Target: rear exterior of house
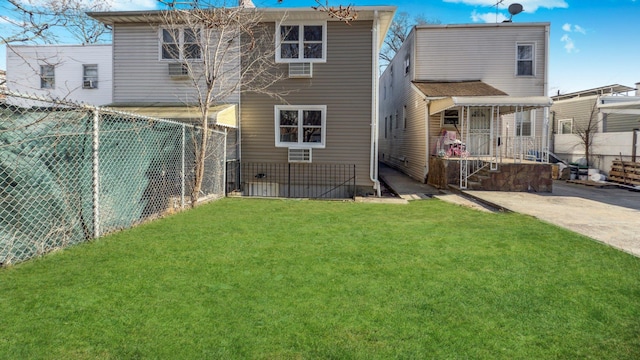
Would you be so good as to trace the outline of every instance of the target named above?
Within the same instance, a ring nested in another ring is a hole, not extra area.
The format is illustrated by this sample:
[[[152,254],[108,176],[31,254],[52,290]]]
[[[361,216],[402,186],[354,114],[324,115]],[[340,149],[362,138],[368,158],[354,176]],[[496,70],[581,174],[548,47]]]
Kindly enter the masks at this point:
[[[12,45],[7,48],[7,66],[6,85],[9,90],[21,93],[62,99],[94,105],[104,105],[112,102],[112,48],[110,44],[97,44],[95,45]]]
[[[229,159],[239,164],[238,168],[229,168],[230,190],[236,189],[247,195],[302,197],[351,197],[357,194],[373,194],[379,191],[377,179],[377,139],[375,121],[377,114],[377,59],[380,47],[395,11],[394,7],[357,7],[358,19],[347,24],[331,18],[325,13],[308,8],[275,9],[271,8],[256,9],[276,39],[270,46],[272,52],[276,50],[275,62],[287,77],[267,90],[286,94],[283,101],[241,87],[224,98],[221,103],[234,105],[237,122],[230,130],[234,147],[228,151]],[[163,58],[163,27],[154,12],[113,12],[90,14],[113,27],[114,67],[113,107],[127,108],[134,112],[151,107],[173,106],[170,112],[175,113],[175,106],[189,106],[197,98],[193,84],[183,77],[172,75],[171,66],[177,61]],[[232,70],[240,65],[242,53],[226,65]]]
[[[264,196],[276,191],[282,195],[304,193],[303,188],[315,188],[309,195],[345,191],[361,195],[377,192],[377,160],[374,148],[376,138],[375,134],[377,91],[377,60],[379,48],[393,15],[394,8],[358,8],[358,20],[348,23],[329,19],[325,14],[305,9],[286,12],[286,20],[281,21],[285,14],[277,12],[266,14],[275,21],[267,23],[277,35],[287,29],[305,29],[312,26],[323,34],[322,47],[327,52],[312,59],[284,57],[276,59],[282,71],[289,76],[275,86],[292,91],[285,98],[285,102],[275,100],[265,95],[243,91],[241,102],[241,134],[242,164],[250,164],[244,170],[243,184],[262,190]],[[280,179],[287,174],[291,165],[304,173],[305,178],[290,186]],[[309,70],[303,75],[291,72],[299,66],[304,66]],[[343,183],[352,184],[350,189],[339,190],[333,187]],[[298,129],[292,129],[292,118],[298,119]],[[323,179],[330,180],[331,185],[322,185]],[[310,139],[302,134],[314,132]],[[283,54],[280,48],[276,53]]]
[[[528,156],[540,159],[546,132],[546,108],[552,103],[547,96],[547,76],[549,23],[502,23],[498,24],[429,25],[414,27],[399,51],[384,72],[380,81],[380,156],[382,161],[425,183],[429,175],[431,157],[441,155],[448,157],[443,145],[443,134],[452,144],[465,136],[465,154],[491,157],[494,162],[505,156],[517,157]]]

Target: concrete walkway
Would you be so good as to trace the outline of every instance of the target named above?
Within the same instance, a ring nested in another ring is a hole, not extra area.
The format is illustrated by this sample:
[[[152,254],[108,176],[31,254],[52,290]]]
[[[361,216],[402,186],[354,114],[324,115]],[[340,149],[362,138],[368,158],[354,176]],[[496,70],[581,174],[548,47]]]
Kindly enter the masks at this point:
[[[397,171],[381,164],[379,172],[380,179],[395,193],[403,199],[414,200],[436,197],[444,201],[485,211],[490,211],[480,203],[489,204],[493,207],[529,215],[544,221],[584,235],[636,256],[640,258],[640,210],[627,205],[637,199],[640,203],[640,193],[615,190],[607,194],[581,189],[579,185],[568,186],[563,183],[557,183],[555,192],[542,194],[513,192],[476,191],[462,191],[463,196],[438,190],[428,185],[420,183]]]
[[[486,206],[477,201],[472,200],[463,196],[446,191],[441,191],[429,185],[417,181],[402,173],[383,164],[380,164],[379,171],[379,177],[381,181],[385,183],[390,190],[405,201],[435,198],[458,205],[472,208],[477,210],[490,212],[491,210]]]

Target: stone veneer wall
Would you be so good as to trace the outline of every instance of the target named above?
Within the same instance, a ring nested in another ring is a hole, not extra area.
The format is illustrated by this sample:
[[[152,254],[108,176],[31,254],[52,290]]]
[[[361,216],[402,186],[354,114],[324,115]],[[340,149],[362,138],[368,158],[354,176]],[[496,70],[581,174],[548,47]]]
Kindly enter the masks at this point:
[[[551,192],[553,183],[552,178],[552,164],[530,163],[508,164],[503,163],[498,166],[498,171],[490,171],[485,169],[474,178],[469,180],[469,190],[502,191],[525,192]],[[428,176],[428,183],[433,186],[443,189],[449,188],[449,185],[459,186],[459,161],[432,157],[430,160],[430,170]],[[471,181],[479,183],[471,187]]]

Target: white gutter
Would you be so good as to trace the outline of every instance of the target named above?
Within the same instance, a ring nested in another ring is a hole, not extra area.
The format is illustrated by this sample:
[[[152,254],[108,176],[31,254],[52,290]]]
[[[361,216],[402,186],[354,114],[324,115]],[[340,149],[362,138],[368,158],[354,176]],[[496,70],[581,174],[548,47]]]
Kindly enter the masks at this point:
[[[378,63],[379,49],[378,41],[379,33],[379,19],[378,10],[374,10],[374,15],[372,31],[372,100],[371,135],[370,164],[370,179],[374,184],[374,189],[377,193],[377,197],[381,197],[381,187],[378,178],[378,121],[379,111],[378,106],[379,68],[378,70],[379,62]]]
[[[549,162],[549,155],[551,140],[550,122],[549,113],[550,107],[544,107],[543,114],[543,132],[542,136],[544,140],[545,144],[543,146],[544,158],[547,163]],[[549,71],[548,67],[549,63],[549,48],[550,30],[550,26],[546,24],[545,29],[545,65],[544,88],[544,96],[548,96],[548,90],[549,82],[548,84]]]

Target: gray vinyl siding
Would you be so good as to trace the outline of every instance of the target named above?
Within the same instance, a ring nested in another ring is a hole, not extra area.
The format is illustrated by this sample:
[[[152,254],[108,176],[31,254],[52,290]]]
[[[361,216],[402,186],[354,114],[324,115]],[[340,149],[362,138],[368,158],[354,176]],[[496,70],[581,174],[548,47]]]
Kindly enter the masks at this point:
[[[295,90],[285,97],[289,105],[326,105],[326,148],[312,150],[312,163],[356,164],[357,185],[362,186],[373,186],[370,177],[372,84],[372,21],[356,21],[348,25],[341,22],[329,21],[327,27],[327,62],[313,64],[313,79],[286,79],[276,84],[278,88]],[[275,130],[274,105],[285,105],[267,96],[251,92],[243,92],[241,100],[241,133],[242,161],[246,163],[254,162],[287,163],[287,148],[275,147]],[[282,71],[287,72],[288,64],[281,64]]]
[[[436,26],[430,27],[418,27],[416,33],[416,79],[423,80],[453,81],[460,80],[480,80],[507,93],[511,96],[545,96],[545,71],[547,24],[516,24],[512,23],[492,25],[468,25],[457,27]],[[518,43],[535,43],[534,76],[516,76],[516,47]]]
[[[573,132],[575,133],[577,129],[582,129],[586,128],[597,98],[594,96],[577,99],[572,99],[554,102],[551,108],[551,114],[553,121],[553,128],[554,133],[558,133],[558,121],[565,119],[573,119]],[[594,112],[594,121],[597,121],[597,112]]]
[[[614,114],[605,114],[606,117],[604,121],[604,132],[628,132],[634,129],[640,128],[640,115]]]
[[[416,28],[416,79],[421,80],[453,81],[466,80],[480,80],[514,97],[539,96],[546,96],[546,75],[545,71],[548,24],[544,23],[529,24],[515,23],[502,23],[500,24],[474,24],[459,26],[426,26]],[[516,76],[516,50],[518,44],[534,44],[534,76]],[[503,120],[502,136],[514,136],[515,127],[513,115],[504,115]],[[536,109],[535,114],[535,136],[540,138],[543,134],[544,109]],[[510,131],[506,133],[507,125]]]
[[[195,88],[192,82],[187,79],[176,79],[169,76],[168,71],[168,62],[159,60],[158,26],[149,24],[118,24],[114,24],[113,35],[114,78],[113,99],[114,103],[160,103],[164,102],[173,103],[193,103],[197,98]],[[221,102],[236,103],[239,99],[239,95],[235,94]]]
[[[411,33],[392,62],[387,68],[381,77],[380,84],[379,140],[379,155],[381,161],[402,171],[417,180],[424,182],[428,165],[427,152],[426,111],[426,104],[421,95],[412,88],[411,82],[413,78],[415,58],[413,50],[413,33]],[[404,62],[407,55],[410,56],[410,70],[407,75],[404,71]],[[387,122],[386,137],[385,136],[385,119],[393,114],[393,123],[390,129]],[[406,105],[406,115],[407,125],[405,129],[403,114]],[[393,77],[391,73],[391,67],[393,67]]]

